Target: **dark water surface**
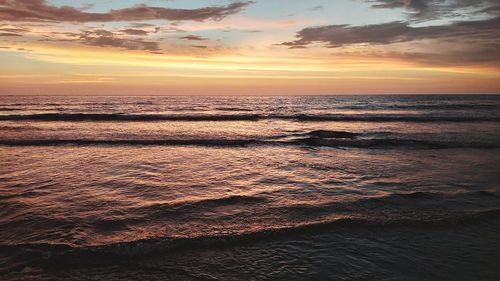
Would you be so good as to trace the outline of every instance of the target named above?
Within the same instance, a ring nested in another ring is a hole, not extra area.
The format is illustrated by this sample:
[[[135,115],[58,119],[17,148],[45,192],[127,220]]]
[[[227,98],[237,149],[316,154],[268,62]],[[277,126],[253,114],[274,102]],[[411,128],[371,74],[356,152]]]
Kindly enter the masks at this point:
[[[500,280],[500,96],[394,96],[360,97],[0,97],[0,280]]]

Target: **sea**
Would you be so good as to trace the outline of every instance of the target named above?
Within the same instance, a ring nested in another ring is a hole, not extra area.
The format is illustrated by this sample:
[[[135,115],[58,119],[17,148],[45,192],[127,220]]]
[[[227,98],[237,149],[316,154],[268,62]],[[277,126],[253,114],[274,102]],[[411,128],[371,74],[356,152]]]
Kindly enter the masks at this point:
[[[377,96],[4,96],[0,97],[0,280],[451,280],[500,280],[500,95],[438,95],[404,96]]]

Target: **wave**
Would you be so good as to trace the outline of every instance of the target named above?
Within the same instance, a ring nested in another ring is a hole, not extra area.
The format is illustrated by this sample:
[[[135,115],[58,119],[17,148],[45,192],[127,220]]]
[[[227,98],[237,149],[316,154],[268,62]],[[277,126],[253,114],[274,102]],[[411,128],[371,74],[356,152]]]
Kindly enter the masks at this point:
[[[500,203],[500,197],[497,193],[483,190],[473,191],[453,193],[428,192],[424,191],[409,192],[407,193],[397,192],[382,196],[378,196],[361,199],[353,202],[356,207],[363,205],[369,207],[373,207],[373,203],[378,203],[382,205],[389,205],[393,203],[402,204],[410,208],[412,204],[418,204],[423,202],[427,203],[432,202],[443,206],[447,204],[450,206],[453,204],[459,204],[462,202],[469,204],[475,200],[479,201],[488,200],[494,200],[493,202]],[[442,202],[448,199],[453,199],[452,201]]]
[[[258,115],[251,114],[237,115],[233,114],[227,115],[171,115],[149,114],[104,114],[82,113],[44,113],[42,114],[32,114],[10,115],[0,115],[0,120],[21,121],[251,121],[260,119]]]
[[[182,212],[191,212],[188,210],[193,210],[198,211],[202,209],[224,206],[229,205],[243,205],[248,204],[263,203],[267,201],[265,198],[256,196],[244,195],[233,195],[229,196],[222,197],[216,198],[205,198],[197,200],[175,202],[161,203],[157,203],[149,205],[143,206],[137,209],[140,213],[145,213],[149,215],[157,213],[161,213],[163,216],[165,211],[170,213],[171,212],[177,213]]]
[[[16,126],[0,126],[0,130],[11,131],[39,131],[43,130],[42,128],[33,126],[25,125],[18,125]]]
[[[113,258],[135,258],[192,249],[211,247],[224,247],[255,242],[260,243],[264,241],[292,238],[305,235],[310,236],[328,231],[362,227],[364,229],[374,227],[439,227],[457,225],[465,223],[478,223],[485,220],[496,219],[500,216],[500,209],[490,209],[486,210],[465,213],[458,217],[449,217],[431,221],[408,219],[378,221],[362,217],[350,216],[295,224],[290,226],[271,228],[231,234],[209,235],[194,237],[156,237],[124,242],[118,242],[104,245],[92,246],[81,246],[65,244],[35,243],[29,243],[5,245],[0,245],[0,250],[9,254],[19,252],[31,257],[31,265],[46,267],[56,266],[59,268],[65,265],[76,264],[99,264],[112,261]]]
[[[398,225],[401,223],[406,225],[419,224],[434,224],[449,220],[459,221],[471,214],[477,212],[496,210],[500,212],[500,196],[494,192],[482,191],[477,191],[454,193],[449,193],[427,192],[417,191],[419,192],[401,193],[392,193],[387,195],[366,197],[355,199],[329,202],[318,204],[296,204],[269,208],[280,214],[291,214],[295,218],[313,218],[320,217],[331,214],[347,214],[358,215],[367,220],[371,224],[381,224]]]
[[[369,104],[355,105],[335,106],[335,109],[354,110],[437,110],[468,110],[466,111],[475,110],[496,110],[500,109],[500,104],[467,104],[462,104],[385,104],[375,105]]]
[[[312,137],[323,138],[329,138],[352,139],[357,137],[359,135],[356,133],[343,131],[339,131],[319,130],[315,130],[304,134]]]
[[[226,111],[244,112],[252,112],[253,110],[249,108],[237,107],[216,107],[215,110]]]
[[[256,139],[6,139],[0,140],[0,145],[7,146],[193,146],[216,147],[237,147],[260,146],[294,146],[317,147],[344,148],[397,148],[434,149],[469,148],[484,149],[493,149],[500,148],[500,143],[492,142],[481,142],[434,140],[396,139],[385,138],[373,139],[352,139],[348,138],[340,139],[336,139],[311,137],[288,140]]]
[[[478,142],[458,141],[436,140],[401,139],[382,138],[372,139],[331,139],[308,137],[287,142],[287,144],[304,145],[315,147],[342,147],[365,148],[395,148],[399,147],[418,148],[440,149],[457,148],[478,148],[487,149],[500,148],[500,144],[491,142]]]
[[[122,139],[118,140],[94,139],[25,139],[21,140],[0,140],[0,145],[11,146],[55,146],[66,145],[89,146],[99,146],[103,145],[108,146],[121,146],[125,145],[132,146],[136,145],[145,146],[151,145],[158,146],[211,146],[215,147],[220,146],[226,147],[245,146],[258,144],[260,141],[249,139],[240,139],[242,140],[234,139],[164,139],[160,140],[136,139],[130,139],[126,140]]]
[[[109,262],[114,262],[118,259],[141,257],[207,247],[224,247],[249,243],[259,243],[270,240],[292,239],[298,237],[307,237],[331,231],[353,230],[358,231],[370,231],[374,228],[412,227],[425,229],[447,227],[458,225],[497,222],[500,215],[499,194],[487,191],[473,191],[460,193],[419,192],[399,193],[350,201],[333,202],[326,205],[292,205],[284,206],[280,210],[269,208],[266,212],[277,212],[283,216],[294,215],[289,224],[272,227],[251,227],[246,230],[224,233],[206,234],[192,237],[158,236],[130,241],[116,242],[100,245],[55,244],[47,243],[17,243],[0,245],[0,251],[11,256],[20,256],[28,264],[12,267],[6,271],[21,270],[27,266],[33,266],[46,268],[79,265],[96,265]],[[197,210],[200,206],[211,207],[230,204],[261,204],[261,198],[254,196],[235,195],[221,198],[199,200],[199,201],[177,203],[170,206],[190,206]],[[112,221],[98,221],[99,227],[104,227],[108,224],[121,223]],[[152,209],[144,210],[153,213],[153,217],[159,205],[147,206]],[[176,213],[188,211],[180,208]],[[334,216],[324,216],[325,211]],[[161,208],[167,211],[171,208]]]
[[[500,116],[479,116],[475,115],[463,116],[449,116],[445,115],[441,116],[423,115],[390,115],[392,114],[380,115],[369,114],[363,115],[342,114],[322,115],[309,115],[305,114],[285,115],[239,114],[233,114],[189,115],[136,114],[130,114],[78,113],[43,113],[39,114],[22,114],[0,115],[0,120],[5,121],[66,121],[70,122],[85,121],[179,121],[255,121],[272,119],[298,121],[325,122],[329,121],[346,122],[500,122]]]
[[[431,122],[500,122],[500,116],[442,116],[420,115],[374,115],[370,114],[362,115],[352,115],[346,114],[344,115],[303,115],[281,116],[269,116],[269,118],[284,119],[291,119],[299,121],[307,121],[324,122],[328,121],[349,122],[424,122],[422,123]]]
[[[0,107],[0,111],[21,111],[22,109],[10,107]]]

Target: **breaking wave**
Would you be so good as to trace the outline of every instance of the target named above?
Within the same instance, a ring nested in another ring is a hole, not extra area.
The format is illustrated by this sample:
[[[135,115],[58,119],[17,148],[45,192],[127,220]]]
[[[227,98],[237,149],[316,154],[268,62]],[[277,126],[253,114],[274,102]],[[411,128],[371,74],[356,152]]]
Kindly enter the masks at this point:
[[[211,235],[196,237],[160,237],[96,246],[73,246],[62,244],[35,243],[11,245],[0,245],[0,249],[8,253],[22,252],[25,256],[29,255],[31,265],[46,267],[55,266],[59,267],[71,264],[100,264],[114,258],[130,258],[160,254],[168,252],[205,247],[218,247],[253,242],[260,242],[271,239],[279,239],[288,238],[298,235],[307,235],[349,227],[396,227],[400,226],[419,227],[439,227],[470,222],[474,223],[484,219],[498,218],[500,214],[500,209],[489,210],[464,213],[461,217],[447,218],[431,221],[424,221],[407,219],[384,221],[378,221],[360,217],[345,217],[327,220],[303,223],[291,226],[225,235]]]

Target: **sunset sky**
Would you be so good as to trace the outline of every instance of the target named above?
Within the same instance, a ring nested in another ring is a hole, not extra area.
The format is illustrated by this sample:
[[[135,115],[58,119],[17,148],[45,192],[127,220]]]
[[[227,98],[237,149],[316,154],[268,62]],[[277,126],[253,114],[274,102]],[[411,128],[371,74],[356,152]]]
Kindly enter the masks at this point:
[[[130,0],[126,1],[0,0],[0,94],[100,94],[104,95],[177,94],[361,94],[500,93],[500,0],[289,0],[226,1],[222,0]]]

